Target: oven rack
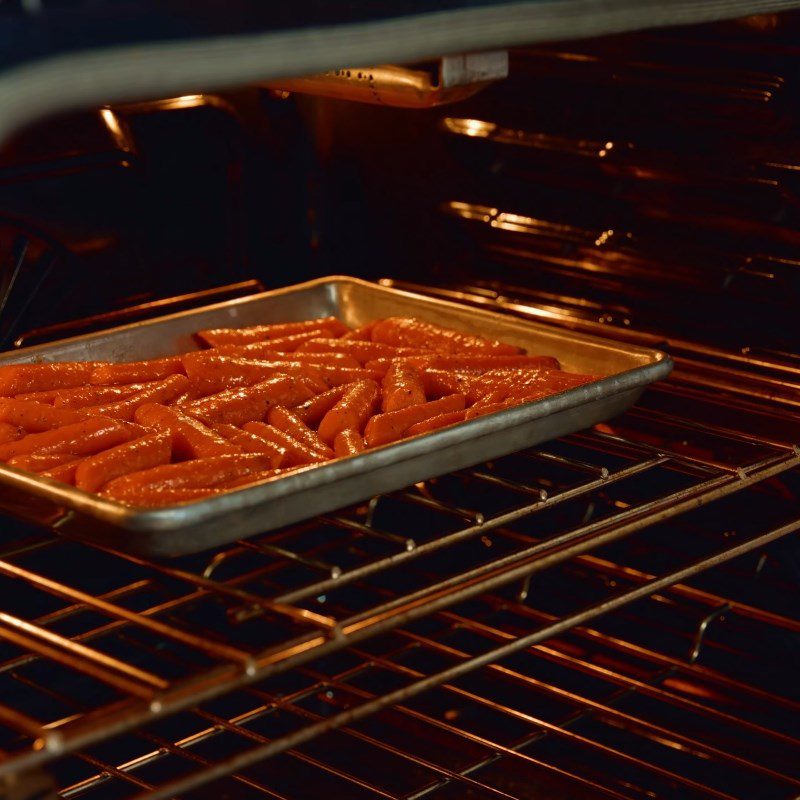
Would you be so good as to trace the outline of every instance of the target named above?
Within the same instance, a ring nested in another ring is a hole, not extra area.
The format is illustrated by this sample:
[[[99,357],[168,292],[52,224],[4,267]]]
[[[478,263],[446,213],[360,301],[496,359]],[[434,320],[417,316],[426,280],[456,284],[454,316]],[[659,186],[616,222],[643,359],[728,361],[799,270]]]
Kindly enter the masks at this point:
[[[559,568],[601,553],[626,538],[646,536],[710,506],[746,496],[772,497],[775,481],[800,463],[798,449],[648,409],[647,429],[675,445],[655,446],[621,437],[608,426],[379,498],[370,503],[207,554],[174,562],[152,562],[83,546],[36,533],[20,540],[18,532],[0,550],[0,636],[6,645],[0,653],[0,774],[11,776],[244,687],[333,654],[508,586],[526,587]],[[179,794],[464,675],[658,592],[716,565],[763,547],[800,527],[790,508],[781,518],[760,520],[760,529],[734,535],[714,530],[713,545],[653,573],[622,571],[620,578],[632,583],[619,593],[614,580],[590,603],[445,670],[415,677],[399,689],[364,698],[365,702],[255,745],[247,751],[159,787],[139,786],[148,796],[167,797]],[[104,764],[101,772],[125,780],[126,768],[109,771]]]

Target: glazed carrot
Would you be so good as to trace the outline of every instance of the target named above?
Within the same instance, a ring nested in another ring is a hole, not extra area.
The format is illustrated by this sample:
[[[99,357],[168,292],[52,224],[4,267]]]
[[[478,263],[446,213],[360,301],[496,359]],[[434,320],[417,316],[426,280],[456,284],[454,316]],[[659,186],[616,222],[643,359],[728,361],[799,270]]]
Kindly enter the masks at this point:
[[[76,459],[75,453],[67,452],[54,452],[49,453],[35,453],[16,456],[9,459],[8,464],[15,467],[33,472],[39,473],[70,462]]]
[[[291,436],[296,440],[300,442],[310,449],[318,452],[327,458],[332,458],[334,453],[322,440],[315,431],[310,428],[297,416],[283,406],[275,406],[268,410],[267,419],[268,423]]]
[[[192,353],[183,357],[186,372],[189,378],[191,390],[200,396],[219,392],[241,386],[249,386],[277,375],[287,375],[302,376],[311,379],[318,392],[326,388],[316,366],[296,361],[253,360],[230,356],[219,356],[212,350]]]
[[[123,475],[168,463],[172,452],[172,435],[167,432],[157,432],[127,442],[82,460],[77,466],[74,477],[74,482],[77,487],[86,491],[95,492],[108,482]]]
[[[37,452],[70,452],[78,455],[91,454],[130,440],[135,433],[131,427],[120,421],[102,417],[92,417],[79,422],[39,433],[32,433],[17,441],[0,445],[0,461],[6,461],[14,456]]]
[[[351,429],[339,432],[334,439],[334,452],[337,457],[344,457],[358,454],[364,451],[365,447],[364,441],[360,433]]]
[[[419,370],[426,396],[432,398],[437,398],[451,394],[460,393],[467,395],[467,402],[471,402],[468,393],[474,382],[474,377],[448,370],[425,368]]]
[[[308,331],[283,337],[252,342],[248,344],[235,344],[219,345],[216,349],[222,352],[250,358],[256,358],[269,353],[292,353],[302,344],[310,339],[329,335],[325,328],[314,328]]]
[[[83,463],[84,459],[78,458],[39,473],[42,477],[46,477],[67,484],[74,485],[78,467]]]
[[[309,448],[289,435],[271,425],[261,422],[249,422],[244,425],[244,429],[286,450],[287,454],[284,466],[297,466],[325,461],[326,457],[318,451]]]
[[[151,382],[147,388],[115,403],[81,409],[83,411],[118,419],[133,420],[136,409],[143,405],[151,403],[163,404],[183,393],[187,390],[189,383],[187,376],[180,374],[174,374],[161,381]]]
[[[247,488],[261,484],[280,475],[284,475],[288,473],[296,471],[296,468],[280,469],[276,468],[262,471],[238,478],[232,481],[222,484],[220,488],[226,491],[243,488]]]
[[[373,328],[371,334],[372,341],[399,346],[408,346],[437,351],[441,353],[452,353],[518,354],[521,349],[512,345],[447,328],[417,319],[395,317],[378,321]]]
[[[416,368],[402,360],[395,360],[389,368],[382,382],[382,403],[381,408],[384,413],[397,410],[426,402],[426,395],[422,379],[419,372]]]
[[[397,355],[400,348],[385,344],[369,341],[359,341],[324,338],[315,338],[307,341],[298,348],[298,353],[323,353],[328,352],[345,354],[350,356],[362,363],[375,359],[384,358],[391,358]]]
[[[366,380],[374,380],[381,377],[376,371],[363,368],[358,368],[336,367],[328,365],[315,365],[322,379],[326,384],[328,388],[348,383],[358,382]]]
[[[25,435],[25,431],[18,426],[4,422],[0,424],[0,444],[10,442],[16,441]]]
[[[88,382],[93,371],[99,367],[102,362],[56,362],[52,363],[20,364],[0,366],[0,396],[7,396],[16,394],[68,388],[82,385]]]
[[[348,389],[341,398],[325,415],[320,423],[318,431],[321,439],[327,443],[333,444],[337,434],[345,430],[354,430],[360,432],[378,404],[379,390],[374,381],[361,381]]]
[[[465,406],[465,399],[463,394],[455,394],[437,400],[387,413],[378,414],[372,417],[367,424],[364,433],[365,443],[370,447],[386,444],[400,439],[411,426],[432,417],[451,412],[463,410]]]
[[[294,408],[293,411],[305,424],[311,427],[317,427],[324,416],[341,398],[344,393],[352,384],[342,384],[317,395]]]
[[[201,422],[180,412],[180,410],[157,404],[146,404],[138,408],[135,413],[135,420],[141,424],[157,430],[169,432],[172,436],[173,454],[180,459],[200,458],[242,452],[238,446],[225,440]]]
[[[287,454],[285,449],[254,434],[232,425],[222,423],[212,426],[215,432],[227,440],[239,446],[243,452],[268,454],[273,457],[271,467],[276,468],[281,467],[285,463]]]
[[[107,364],[97,367],[90,376],[89,383],[96,385],[125,384],[154,381],[163,379],[174,374],[182,374],[184,371],[181,357],[177,355],[163,358],[140,361]]]
[[[467,410],[465,418],[467,420],[494,413],[495,413],[509,408],[517,404],[513,401],[506,401],[478,406],[474,406]]]
[[[367,341],[371,340],[371,333],[377,321],[374,321],[350,331],[342,336],[341,339],[352,341]]]
[[[40,391],[26,392],[15,394],[13,399],[26,400],[53,405],[56,397],[60,394],[73,391],[81,391],[83,387],[78,387],[73,389],[63,389],[65,390],[55,389]]]
[[[481,373],[494,369],[506,367],[529,368],[541,368],[553,370],[559,370],[559,364],[557,360],[548,356],[508,355],[483,355],[479,354],[453,355],[440,355],[436,354],[432,356],[418,355],[404,357],[409,363],[421,368],[450,370]]]
[[[217,488],[169,488],[154,486],[147,486],[128,490],[123,497],[116,497],[113,492],[101,491],[100,495],[132,506],[148,508],[160,507],[199,501],[210,497],[219,494],[221,490]]]
[[[251,386],[232,389],[184,404],[181,409],[184,413],[208,424],[221,423],[240,425],[246,422],[263,420],[270,406],[277,404],[294,405],[308,398],[310,393],[296,378],[284,375],[278,375]]]
[[[96,386],[92,385],[53,392],[52,402],[55,407],[64,408],[78,408],[106,403],[116,402],[132,395],[149,387],[151,383],[134,384],[107,386]]]
[[[465,421],[466,411],[461,410],[440,414],[422,421],[411,426],[406,430],[406,435],[411,436],[429,432],[448,426]]]
[[[201,330],[195,334],[195,338],[203,344],[212,347],[228,344],[244,344],[296,335],[313,330],[325,330],[327,335],[340,336],[350,329],[334,317],[327,317],[297,322],[277,323],[239,328],[225,328]]]
[[[0,402],[0,422],[22,428],[29,433],[46,431],[86,419],[87,413],[70,409],[56,408],[49,405],[30,401],[2,398]]]

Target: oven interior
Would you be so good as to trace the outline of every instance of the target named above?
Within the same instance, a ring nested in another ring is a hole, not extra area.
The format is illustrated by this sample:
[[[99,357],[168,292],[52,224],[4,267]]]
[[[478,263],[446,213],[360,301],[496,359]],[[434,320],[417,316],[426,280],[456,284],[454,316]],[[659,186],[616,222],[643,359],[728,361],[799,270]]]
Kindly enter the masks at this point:
[[[7,797],[126,798],[575,798],[793,798],[800,795],[800,548],[798,544],[800,217],[799,16],[785,13],[710,25],[513,49],[508,78],[455,105],[414,111],[249,88],[221,95],[194,95],[65,115],[24,130],[0,153],[0,337],[4,348],[31,344],[330,274],[349,274],[577,330],[666,349],[676,361],[675,373],[623,417],[574,435],[216,551],[170,561],[149,561],[69,541],[4,517],[0,532],[0,774]]]

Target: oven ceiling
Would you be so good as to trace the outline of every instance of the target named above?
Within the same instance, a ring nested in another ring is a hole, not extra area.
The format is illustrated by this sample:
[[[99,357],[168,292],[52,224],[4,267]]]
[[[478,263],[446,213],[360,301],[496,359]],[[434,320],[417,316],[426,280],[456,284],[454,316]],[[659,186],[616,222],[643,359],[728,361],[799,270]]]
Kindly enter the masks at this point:
[[[336,3],[320,0],[280,4],[258,0],[141,0],[132,3],[115,0],[22,0],[12,5],[4,3],[0,16],[0,142],[25,125],[50,114],[74,108],[227,88],[282,76],[307,74],[340,67],[415,60],[451,53],[673,25],[704,22],[800,7],[800,0],[533,0],[511,3],[470,0],[393,0],[379,4],[367,1]]]

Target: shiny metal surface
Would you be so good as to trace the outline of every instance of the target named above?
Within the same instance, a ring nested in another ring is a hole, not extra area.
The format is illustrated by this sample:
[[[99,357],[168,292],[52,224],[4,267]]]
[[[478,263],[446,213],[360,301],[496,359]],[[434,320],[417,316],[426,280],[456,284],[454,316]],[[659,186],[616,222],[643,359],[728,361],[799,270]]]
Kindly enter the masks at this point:
[[[195,503],[157,510],[137,510],[7,466],[0,467],[0,506],[14,515],[50,526],[59,532],[138,554],[170,556],[196,552],[252,534],[270,530],[447,472],[500,456],[592,425],[621,413],[636,401],[646,385],[666,376],[673,365],[665,353],[627,344],[611,343],[595,338],[380,286],[351,278],[333,277],[47,345],[38,346],[0,356],[0,365],[38,360],[129,359],[161,356],[196,348],[190,335],[199,328],[246,325],[272,320],[295,320],[332,314],[355,326],[383,316],[410,315],[517,344],[530,352],[555,355],[566,369],[602,376],[596,382],[516,408],[300,472],[257,486]]]

